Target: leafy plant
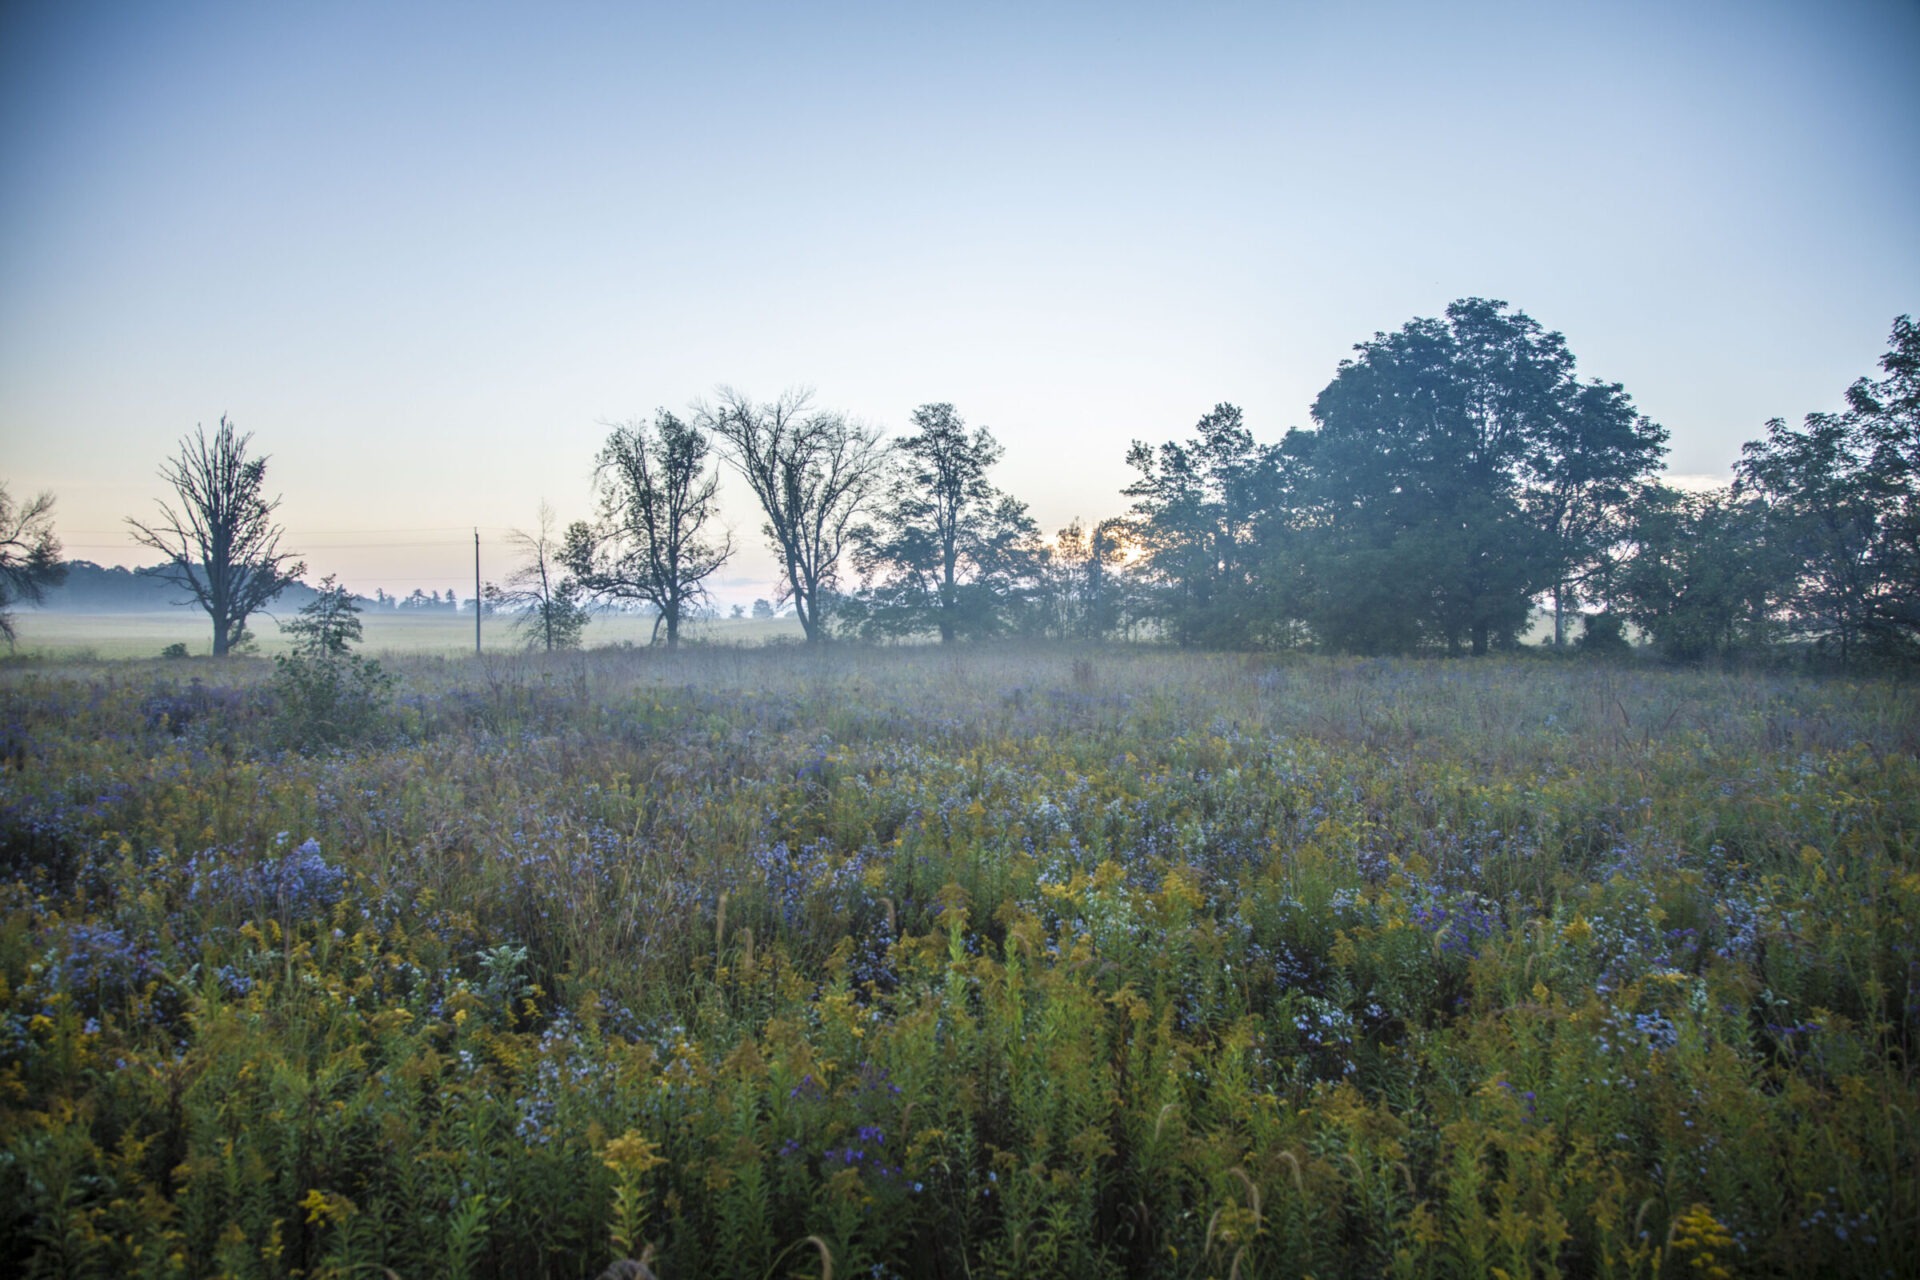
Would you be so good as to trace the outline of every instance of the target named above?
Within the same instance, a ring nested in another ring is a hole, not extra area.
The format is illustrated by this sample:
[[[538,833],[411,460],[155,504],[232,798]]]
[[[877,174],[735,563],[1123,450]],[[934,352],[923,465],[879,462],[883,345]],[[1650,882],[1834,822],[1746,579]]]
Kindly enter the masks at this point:
[[[329,574],[314,600],[303,606],[295,620],[281,625],[282,632],[294,638],[295,648],[291,654],[276,655],[273,685],[277,705],[276,734],[283,743],[305,749],[342,745],[366,740],[379,734],[387,723],[395,679],[375,662],[352,652],[350,647],[363,636],[357,603]]]

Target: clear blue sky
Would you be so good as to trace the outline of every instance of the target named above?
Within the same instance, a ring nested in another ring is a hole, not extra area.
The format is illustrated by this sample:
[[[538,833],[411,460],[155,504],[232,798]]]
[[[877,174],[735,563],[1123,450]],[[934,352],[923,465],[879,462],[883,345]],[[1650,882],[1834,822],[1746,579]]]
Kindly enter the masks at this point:
[[[681,406],[726,381],[765,398],[792,384],[893,430],[919,402],[949,400],[1008,446],[999,477],[1048,527],[1122,511],[1127,441],[1180,437],[1218,400],[1238,402],[1263,439],[1296,425],[1351,345],[1468,294],[1504,298],[1566,335],[1584,373],[1620,381],[1672,434],[1675,473],[1721,475],[1768,418],[1836,407],[1848,382],[1873,370],[1894,315],[1920,309],[1920,3],[1767,4],[729,5],[84,4],[15,1],[0,8],[0,469],[16,494],[52,487],[71,555],[138,564],[121,518],[152,513],[157,468],[183,434],[228,412],[267,453],[293,546],[365,591],[470,583],[470,533],[532,523],[540,499],[580,517],[603,422]],[[743,556],[722,597],[766,595],[773,575],[749,500],[736,484],[726,494]]]

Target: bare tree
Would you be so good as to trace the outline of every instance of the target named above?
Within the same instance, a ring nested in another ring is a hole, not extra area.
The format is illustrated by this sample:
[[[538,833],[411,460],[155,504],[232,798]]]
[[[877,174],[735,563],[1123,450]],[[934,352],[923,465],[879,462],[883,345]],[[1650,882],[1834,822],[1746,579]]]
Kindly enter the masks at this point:
[[[52,511],[55,501],[54,494],[45,491],[16,508],[4,483],[0,483],[0,634],[12,649],[15,639],[11,606],[20,601],[39,603],[47,587],[57,585],[65,576],[65,566],[60,560],[61,546],[53,530]]]
[[[653,425],[638,420],[614,427],[598,458],[595,477],[602,507],[598,527],[572,526],[562,558],[588,591],[603,599],[644,602],[656,608],[655,639],[664,624],[667,647],[677,647],[681,622],[688,611],[706,598],[705,581],[728,561],[734,551],[730,536],[723,533],[717,544],[703,537],[704,529],[717,513],[718,472],[706,466],[712,448],[708,435],[665,410],[658,410]]]
[[[180,456],[162,465],[160,475],[174,490],[179,506],[160,500],[161,519],[150,525],[128,518],[136,542],[164,553],[168,561],[156,573],[189,593],[213,620],[213,654],[222,656],[246,637],[245,621],[297,580],[306,566],[278,548],[283,529],[271,519],[281,499],[267,499],[262,493],[267,458],[246,456],[251,433],[239,434],[224,414],[211,440],[201,428],[181,442]]]
[[[509,540],[524,557],[509,575],[505,587],[488,583],[485,594],[487,603],[518,615],[515,621],[530,648],[544,647],[548,652],[576,648],[589,617],[581,599],[581,586],[563,564],[563,547],[554,532],[555,513],[546,502],[540,503],[537,532],[531,533],[516,529],[509,534]]]
[[[842,552],[849,540],[851,526],[882,480],[888,453],[878,431],[836,412],[813,409],[809,390],[789,390],[773,401],[759,405],[729,387],[718,389],[718,406],[695,405],[696,421],[726,442],[728,462],[748,481],[766,516],[765,533],[782,566],[780,601],[792,600],[809,644],[824,640]]]

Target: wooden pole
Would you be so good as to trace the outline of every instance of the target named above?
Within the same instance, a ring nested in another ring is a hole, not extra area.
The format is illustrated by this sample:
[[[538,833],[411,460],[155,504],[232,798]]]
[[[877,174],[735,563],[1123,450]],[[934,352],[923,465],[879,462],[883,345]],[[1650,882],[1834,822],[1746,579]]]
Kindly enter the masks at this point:
[[[475,554],[475,652],[478,657],[481,653],[481,626],[483,599],[481,584],[480,561],[480,540],[476,526],[474,532]]]

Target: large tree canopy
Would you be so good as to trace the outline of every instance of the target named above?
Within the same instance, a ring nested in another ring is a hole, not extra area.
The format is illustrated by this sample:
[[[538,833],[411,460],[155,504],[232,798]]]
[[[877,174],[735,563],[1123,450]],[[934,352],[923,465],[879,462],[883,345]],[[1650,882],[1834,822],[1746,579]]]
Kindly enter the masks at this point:
[[[1365,653],[1432,647],[1478,653],[1518,639],[1537,595],[1549,591],[1563,607],[1578,597],[1579,586],[1619,537],[1635,486],[1657,466],[1665,437],[1614,383],[1579,383],[1564,339],[1502,302],[1467,298],[1450,305],[1444,319],[1418,319],[1358,346],[1311,408],[1317,430],[1290,432],[1284,449],[1296,467],[1307,587],[1303,614],[1322,644]]]

